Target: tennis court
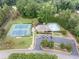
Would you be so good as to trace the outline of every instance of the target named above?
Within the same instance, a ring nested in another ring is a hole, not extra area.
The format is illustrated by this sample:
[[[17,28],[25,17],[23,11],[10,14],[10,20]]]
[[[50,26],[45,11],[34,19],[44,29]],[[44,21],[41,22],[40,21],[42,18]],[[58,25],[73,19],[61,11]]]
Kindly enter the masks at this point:
[[[56,23],[48,23],[47,25],[52,32],[59,31],[61,30],[59,25]]]
[[[8,33],[8,36],[15,37],[16,37],[29,36],[31,35],[32,29],[32,25],[30,24],[13,24]]]

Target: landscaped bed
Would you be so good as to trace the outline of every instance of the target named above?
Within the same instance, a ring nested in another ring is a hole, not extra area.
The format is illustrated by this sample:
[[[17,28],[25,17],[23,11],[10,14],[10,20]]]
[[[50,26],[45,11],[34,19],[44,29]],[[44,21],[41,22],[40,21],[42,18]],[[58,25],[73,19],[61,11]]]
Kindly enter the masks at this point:
[[[25,54],[13,53],[15,54],[11,54],[8,59],[57,59],[59,58],[55,55],[42,54],[37,53],[33,54],[34,53]]]
[[[49,51],[59,51],[64,53],[71,54],[72,50],[72,48],[71,44],[67,44],[61,43],[62,44],[51,41],[49,41],[45,39],[45,41],[44,39],[41,43],[41,46],[42,50]]]

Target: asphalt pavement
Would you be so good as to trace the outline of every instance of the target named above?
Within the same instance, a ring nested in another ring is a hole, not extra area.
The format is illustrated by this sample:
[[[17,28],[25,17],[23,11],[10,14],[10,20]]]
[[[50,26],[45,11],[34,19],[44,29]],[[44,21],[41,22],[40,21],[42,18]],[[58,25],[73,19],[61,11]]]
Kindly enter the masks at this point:
[[[57,43],[58,43],[71,44],[72,46],[72,51],[71,55],[79,55],[78,52],[75,41],[73,40],[66,39],[64,38],[56,37],[52,37],[49,35],[50,36],[44,35],[40,35],[35,38],[34,49],[32,50],[42,50],[40,46],[42,40],[48,39],[46,40],[51,41],[53,41]]]

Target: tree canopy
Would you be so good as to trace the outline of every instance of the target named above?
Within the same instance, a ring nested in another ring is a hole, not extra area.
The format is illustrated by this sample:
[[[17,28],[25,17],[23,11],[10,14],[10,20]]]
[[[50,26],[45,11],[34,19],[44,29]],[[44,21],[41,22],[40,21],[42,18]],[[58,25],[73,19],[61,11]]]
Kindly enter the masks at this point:
[[[49,3],[45,3],[41,6],[39,11],[38,12],[38,18],[40,22],[44,22],[47,23],[49,19],[50,20],[51,20],[53,15],[57,12],[57,11],[56,7],[52,4],[51,3],[50,1]]]
[[[15,5],[17,8],[19,12],[22,17],[33,18],[37,18],[39,21],[40,22],[42,23],[55,22],[59,23],[61,26],[68,30],[72,33],[76,35],[77,35],[78,31],[79,30],[76,30],[79,26],[78,27],[79,23],[78,25],[79,19],[79,18],[78,14],[74,11],[79,10],[79,0],[0,0],[0,23],[6,14],[8,10],[7,8],[8,7],[4,5],[13,6]]]

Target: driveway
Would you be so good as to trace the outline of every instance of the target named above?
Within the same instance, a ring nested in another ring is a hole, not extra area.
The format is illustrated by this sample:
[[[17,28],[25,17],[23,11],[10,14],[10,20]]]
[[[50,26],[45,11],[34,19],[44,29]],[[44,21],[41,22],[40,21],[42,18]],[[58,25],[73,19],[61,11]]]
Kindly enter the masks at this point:
[[[78,52],[77,47],[76,49],[76,44],[74,40],[69,40],[64,38],[56,37],[52,37],[49,35],[50,36],[44,35],[40,35],[35,38],[34,49],[32,50],[42,50],[40,46],[41,41],[45,39],[47,39],[49,41],[53,41],[59,43],[69,44],[69,42],[72,46],[72,53],[70,54],[75,55],[79,55]]]

